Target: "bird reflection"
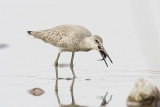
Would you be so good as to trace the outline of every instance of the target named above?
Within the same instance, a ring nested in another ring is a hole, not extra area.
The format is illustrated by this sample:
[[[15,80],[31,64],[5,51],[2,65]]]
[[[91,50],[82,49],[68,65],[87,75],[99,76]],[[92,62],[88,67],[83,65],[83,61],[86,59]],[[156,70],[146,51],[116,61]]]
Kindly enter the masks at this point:
[[[71,104],[62,104],[59,97],[58,92],[58,81],[60,80],[56,79],[55,87],[55,91],[56,95],[59,105],[59,107],[87,107],[85,106],[76,105],[74,98],[73,87],[74,87],[74,83],[75,79],[72,79],[72,83],[70,87],[70,90],[72,102]]]
[[[55,66],[56,76],[57,77],[58,77],[58,66],[57,66]],[[68,64],[60,64],[59,66],[61,67],[68,67]],[[70,67],[71,70],[73,75],[75,75],[74,72],[74,71],[73,67]],[[76,76],[72,77],[75,78],[76,78]],[[59,79],[60,79],[60,78],[56,78]]]

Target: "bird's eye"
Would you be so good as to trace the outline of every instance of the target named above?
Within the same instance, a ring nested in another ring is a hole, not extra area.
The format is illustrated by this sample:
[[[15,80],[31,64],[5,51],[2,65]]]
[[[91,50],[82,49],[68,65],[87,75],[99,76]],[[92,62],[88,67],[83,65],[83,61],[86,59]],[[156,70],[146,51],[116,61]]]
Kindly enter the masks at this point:
[[[97,43],[99,43],[99,41],[97,40],[94,41]]]

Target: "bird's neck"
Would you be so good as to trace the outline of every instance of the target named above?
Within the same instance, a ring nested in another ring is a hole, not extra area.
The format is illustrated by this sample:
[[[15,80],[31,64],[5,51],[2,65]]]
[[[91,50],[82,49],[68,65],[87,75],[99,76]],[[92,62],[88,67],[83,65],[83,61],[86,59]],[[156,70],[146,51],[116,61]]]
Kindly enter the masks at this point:
[[[85,51],[89,51],[93,49],[92,46],[92,45],[90,41],[90,37],[85,37],[83,42],[82,42],[81,46],[84,50]]]

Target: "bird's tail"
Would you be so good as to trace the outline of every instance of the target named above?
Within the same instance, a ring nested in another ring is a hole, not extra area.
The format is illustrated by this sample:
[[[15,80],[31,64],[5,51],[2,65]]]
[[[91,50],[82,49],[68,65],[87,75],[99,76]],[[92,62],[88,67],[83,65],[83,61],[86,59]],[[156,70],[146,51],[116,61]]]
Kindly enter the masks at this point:
[[[36,38],[44,40],[44,37],[42,33],[38,31],[27,31],[28,34],[31,35]]]
[[[34,31],[27,31],[27,33],[30,35],[35,36],[40,32]]]
[[[32,31],[27,31],[28,34],[31,35]]]

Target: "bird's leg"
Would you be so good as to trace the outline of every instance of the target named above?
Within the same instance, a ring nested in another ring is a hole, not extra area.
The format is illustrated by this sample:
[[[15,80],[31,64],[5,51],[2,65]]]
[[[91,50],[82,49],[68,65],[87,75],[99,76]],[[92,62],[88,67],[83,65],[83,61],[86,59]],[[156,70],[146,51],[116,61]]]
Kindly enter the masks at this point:
[[[71,62],[70,63],[70,67],[73,68],[73,61],[75,52],[72,52]]]
[[[55,66],[56,76],[57,80],[58,78],[58,66]]]
[[[74,79],[76,77],[73,69],[73,61],[75,52],[72,52],[72,58],[71,59],[70,66]]]
[[[76,78],[74,71],[74,69],[72,67],[71,69],[73,76],[73,78]]]
[[[59,52],[54,64],[55,65],[56,77],[57,79],[58,77],[58,60],[60,56],[60,53],[62,52]]]
[[[58,54],[54,64],[56,66],[58,66],[58,60],[60,56],[60,53],[62,52],[58,52]]]

